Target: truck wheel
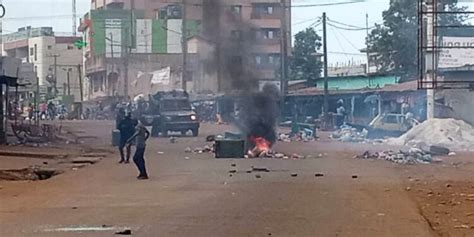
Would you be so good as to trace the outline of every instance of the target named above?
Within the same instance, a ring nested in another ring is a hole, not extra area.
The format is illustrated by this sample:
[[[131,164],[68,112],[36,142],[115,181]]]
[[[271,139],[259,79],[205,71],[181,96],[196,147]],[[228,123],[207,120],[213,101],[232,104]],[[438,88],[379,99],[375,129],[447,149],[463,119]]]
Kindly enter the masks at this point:
[[[159,137],[159,135],[160,131],[158,126],[154,125],[152,126],[151,135],[153,137]]]
[[[192,132],[193,137],[197,137],[199,134],[199,130],[200,129],[196,128],[191,130]]]

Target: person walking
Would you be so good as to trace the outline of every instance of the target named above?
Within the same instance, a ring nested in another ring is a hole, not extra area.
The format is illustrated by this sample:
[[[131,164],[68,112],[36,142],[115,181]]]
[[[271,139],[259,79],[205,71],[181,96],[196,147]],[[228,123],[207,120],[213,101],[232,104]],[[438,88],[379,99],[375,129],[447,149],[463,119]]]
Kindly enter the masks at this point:
[[[119,145],[120,159],[119,163],[129,163],[131,152],[131,145],[133,144],[128,142],[131,137],[133,136],[135,127],[137,124],[136,120],[132,119],[130,113],[126,113],[122,120],[119,123],[117,127],[120,132],[120,143]],[[126,150],[126,154],[124,154],[124,147]]]
[[[134,155],[133,160],[139,171],[139,176],[136,178],[141,180],[148,179],[148,176],[145,165],[145,161],[144,157],[147,139],[150,137],[150,133],[143,124],[139,121],[135,129],[135,133],[133,135],[127,142],[129,145],[135,139],[136,150]]]

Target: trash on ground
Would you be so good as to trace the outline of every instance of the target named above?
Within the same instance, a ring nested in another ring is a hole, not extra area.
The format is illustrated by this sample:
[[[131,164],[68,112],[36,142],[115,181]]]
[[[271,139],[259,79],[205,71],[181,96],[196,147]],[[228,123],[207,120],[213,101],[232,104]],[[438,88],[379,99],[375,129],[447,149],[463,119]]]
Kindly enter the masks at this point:
[[[399,164],[427,164],[435,162],[440,162],[440,160],[433,160],[433,155],[425,150],[413,147],[408,149],[403,149],[397,152],[391,150],[379,152],[371,152],[367,151],[362,154],[354,157],[360,159],[373,159],[384,160]]]

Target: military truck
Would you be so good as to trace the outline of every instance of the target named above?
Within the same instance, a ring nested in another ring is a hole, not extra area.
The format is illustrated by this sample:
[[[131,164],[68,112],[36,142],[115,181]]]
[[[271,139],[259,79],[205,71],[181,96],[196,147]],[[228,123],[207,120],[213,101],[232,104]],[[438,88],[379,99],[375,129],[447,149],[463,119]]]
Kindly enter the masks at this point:
[[[148,105],[146,110],[142,114],[140,120],[147,126],[152,126],[151,136],[157,137],[158,135],[167,136],[170,131],[179,132],[184,135],[189,131],[191,131],[193,136],[198,136],[200,124],[199,119],[195,111],[193,111],[191,104],[189,100],[189,95],[183,91],[173,90],[175,91],[158,92],[153,95],[149,95]]]

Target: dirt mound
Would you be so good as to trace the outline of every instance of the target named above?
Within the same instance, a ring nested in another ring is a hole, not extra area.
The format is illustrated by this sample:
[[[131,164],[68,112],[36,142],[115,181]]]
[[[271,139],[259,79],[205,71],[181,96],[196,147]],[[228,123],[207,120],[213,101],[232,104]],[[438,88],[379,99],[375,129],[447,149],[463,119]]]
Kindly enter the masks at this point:
[[[461,120],[449,119],[433,119],[424,122],[408,131],[408,132],[397,138],[389,139],[386,142],[391,145],[410,145],[421,144],[441,146],[446,147],[452,150],[474,150],[474,127]]]

